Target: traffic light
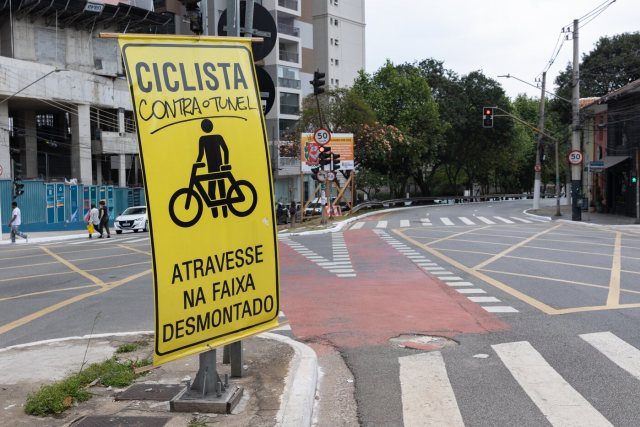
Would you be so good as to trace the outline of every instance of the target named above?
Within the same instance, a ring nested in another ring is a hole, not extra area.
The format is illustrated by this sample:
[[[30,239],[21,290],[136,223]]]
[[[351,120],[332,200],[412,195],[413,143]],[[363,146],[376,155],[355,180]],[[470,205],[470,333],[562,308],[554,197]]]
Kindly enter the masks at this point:
[[[322,145],[319,149],[319,161],[320,169],[324,170],[324,166],[330,164],[331,162],[331,147],[323,146]]]
[[[318,181],[318,179],[317,175],[320,169],[319,167],[313,167],[315,168],[311,168],[312,178],[316,181]]]
[[[325,84],[325,79],[324,81],[325,74],[318,71],[315,71],[313,80],[309,82],[313,85],[314,89],[313,93],[317,96],[318,95],[324,93],[324,89],[323,87]]]
[[[339,170],[341,166],[340,161],[340,154],[336,153],[333,153],[332,158],[331,170],[334,171]]]
[[[14,175],[13,175],[16,180],[20,180],[18,179],[22,178],[22,163],[20,162],[14,161],[13,164],[13,171]]]
[[[15,198],[23,194],[24,192],[24,185],[21,180],[17,179],[13,182],[14,189],[13,190],[13,197]]]
[[[493,119],[494,111],[493,107],[484,107],[483,110],[483,128],[493,128]]]
[[[634,173],[631,177],[631,184],[637,184],[638,180],[637,179],[637,175]]]

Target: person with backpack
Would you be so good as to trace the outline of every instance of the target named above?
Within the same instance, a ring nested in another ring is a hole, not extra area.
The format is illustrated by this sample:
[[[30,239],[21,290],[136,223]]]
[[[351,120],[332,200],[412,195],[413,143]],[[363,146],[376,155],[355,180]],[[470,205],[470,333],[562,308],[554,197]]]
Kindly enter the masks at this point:
[[[98,203],[100,204],[99,215],[99,230],[100,234],[99,238],[103,238],[105,230],[107,234],[106,238],[110,238],[109,221],[109,214],[108,209],[104,200],[102,200]]]

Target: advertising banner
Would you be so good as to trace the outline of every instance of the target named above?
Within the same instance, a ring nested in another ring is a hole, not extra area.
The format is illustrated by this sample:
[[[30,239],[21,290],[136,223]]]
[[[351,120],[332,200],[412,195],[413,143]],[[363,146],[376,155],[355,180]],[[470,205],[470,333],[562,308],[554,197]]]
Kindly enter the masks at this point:
[[[172,36],[148,36],[131,34],[118,36],[129,81],[137,124],[151,235],[155,306],[155,342],[154,365],[227,344],[276,327],[279,310],[279,279],[277,241],[269,147],[249,39]]]
[[[55,184],[46,184],[46,216],[47,224],[55,223]]]
[[[78,185],[71,185],[69,189],[70,191],[70,195],[71,215],[70,222],[79,222],[83,214],[79,211],[78,196]]]
[[[330,141],[323,146],[331,148],[331,152],[340,155],[340,170],[354,170],[354,149],[353,134],[349,133],[333,133],[331,137]],[[319,144],[315,142],[313,133],[301,133],[301,169],[302,173],[310,174],[312,168],[318,167]]]
[[[56,188],[56,222],[65,222],[65,186],[63,183],[55,184]]]

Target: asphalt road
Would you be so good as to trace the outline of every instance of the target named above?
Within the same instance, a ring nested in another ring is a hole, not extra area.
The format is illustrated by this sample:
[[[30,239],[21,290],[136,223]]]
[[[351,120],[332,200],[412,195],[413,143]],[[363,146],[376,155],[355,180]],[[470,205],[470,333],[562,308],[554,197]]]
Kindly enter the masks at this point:
[[[312,346],[317,351],[322,370],[316,418],[318,426],[351,425],[379,426],[444,425],[489,426],[590,425],[640,426],[640,280],[640,235],[634,230],[588,227],[529,217],[523,213],[530,200],[479,204],[415,207],[365,217],[338,233],[283,237],[280,242],[282,308],[289,321],[295,338]],[[0,247],[0,347],[46,339],[105,332],[153,330],[153,301],[148,234],[136,233],[97,239]]]

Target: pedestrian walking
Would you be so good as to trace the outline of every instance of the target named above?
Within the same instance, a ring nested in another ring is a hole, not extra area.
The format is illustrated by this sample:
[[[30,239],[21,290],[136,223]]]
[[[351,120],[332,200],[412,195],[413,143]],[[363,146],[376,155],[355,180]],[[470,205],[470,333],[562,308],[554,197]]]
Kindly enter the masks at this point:
[[[12,209],[11,218],[8,225],[10,228],[10,234],[11,242],[14,243],[16,242],[16,235],[21,237],[28,242],[28,235],[19,231],[19,227],[21,224],[21,212],[15,200],[12,204]]]
[[[99,216],[100,234],[99,238],[103,238],[105,230],[107,234],[106,238],[110,238],[109,221],[109,214],[108,209],[104,200],[99,201],[100,206],[99,211]]]
[[[87,222],[87,228],[89,235],[90,239],[96,231],[100,233],[99,226],[100,221],[99,218],[99,212],[95,205],[96,204],[91,204],[90,210],[84,220]]]
[[[296,213],[297,215],[296,203],[293,201],[292,200],[289,208],[290,222],[292,228],[294,228],[296,223]]]

